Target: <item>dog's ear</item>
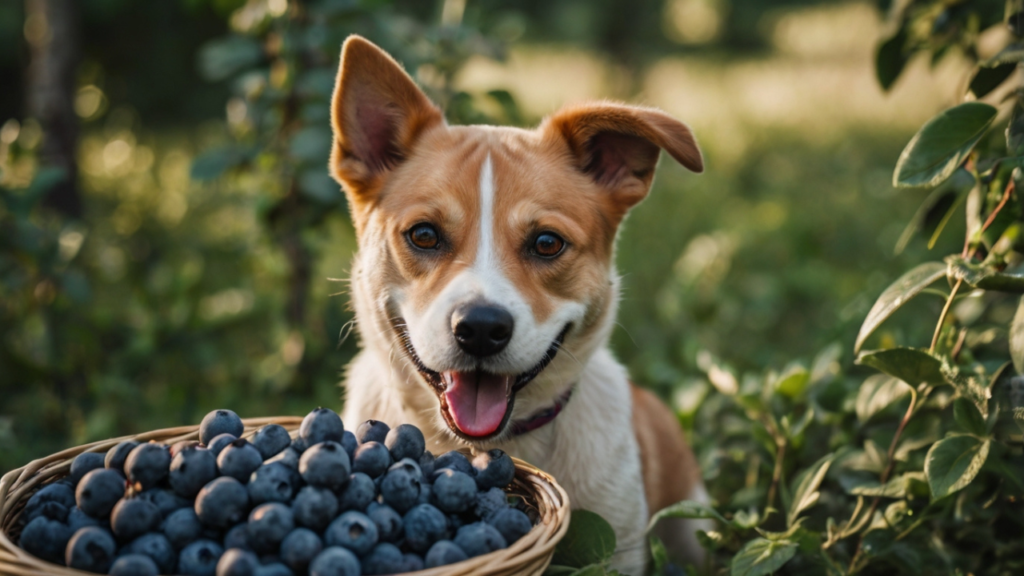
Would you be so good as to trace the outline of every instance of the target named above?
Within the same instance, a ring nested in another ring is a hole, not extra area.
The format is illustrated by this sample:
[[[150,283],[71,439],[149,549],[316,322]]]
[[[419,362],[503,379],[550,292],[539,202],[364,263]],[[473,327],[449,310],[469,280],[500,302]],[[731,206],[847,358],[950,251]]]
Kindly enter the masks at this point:
[[[344,42],[332,101],[331,118],[334,136],[330,165],[331,174],[352,193],[357,194],[373,185],[380,176],[400,163],[407,155],[417,138],[426,130],[444,122],[441,112],[416,85],[402,67],[384,51],[364,38],[353,34]]]
[[[578,169],[590,176],[599,185],[608,189],[623,212],[643,199],[649,190],[659,155],[659,149],[663,149],[684,167],[698,173],[703,171],[702,155],[693,135],[686,125],[659,110],[611,103],[597,103],[564,108],[544,121],[541,128],[547,138],[562,140],[567,144],[571,159]]]

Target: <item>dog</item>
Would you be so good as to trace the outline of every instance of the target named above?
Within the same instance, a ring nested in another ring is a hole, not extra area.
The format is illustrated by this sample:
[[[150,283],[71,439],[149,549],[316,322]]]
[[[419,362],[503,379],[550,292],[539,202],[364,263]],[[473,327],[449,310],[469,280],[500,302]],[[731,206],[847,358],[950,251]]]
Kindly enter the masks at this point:
[[[630,384],[625,368],[613,358],[607,343],[616,315],[620,281],[613,264],[617,229],[629,210],[648,194],[661,149],[694,173],[703,171],[703,158],[689,127],[658,110],[606,102],[570,106],[548,117],[534,130],[487,126],[447,126],[442,113],[388,54],[361,36],[350,36],[344,43],[331,106],[333,141],[329,169],[345,191],[359,244],[351,270],[351,297],[362,348],[347,369],[343,421],[353,423],[373,419],[391,423],[413,423],[424,431],[431,451],[501,449],[552,474],[568,493],[572,507],[597,512],[613,526],[618,544],[610,565],[627,574],[643,574],[647,562],[646,527],[652,512],[683,499],[708,501],[696,461],[671,410],[650,393]],[[677,521],[658,527],[669,548],[692,562],[701,558],[693,521]]]

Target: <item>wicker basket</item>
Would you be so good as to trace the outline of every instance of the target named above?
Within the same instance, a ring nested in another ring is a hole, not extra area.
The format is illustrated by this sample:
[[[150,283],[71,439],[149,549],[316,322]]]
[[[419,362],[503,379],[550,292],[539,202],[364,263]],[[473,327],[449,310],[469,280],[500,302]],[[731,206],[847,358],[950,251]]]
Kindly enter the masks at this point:
[[[415,572],[416,576],[464,575],[541,575],[549,564],[556,545],[568,528],[570,515],[568,498],[564,490],[546,473],[515,458],[516,472],[511,491],[524,497],[528,505],[536,509],[539,520],[532,530],[509,548],[443,567]],[[198,440],[198,425],[152,431],[142,434],[97,442],[69,449],[32,462],[3,476],[0,480],[0,574],[16,576],[84,576],[88,573],[51,564],[28,554],[14,543],[18,538],[18,517],[28,498],[41,487],[67,475],[73,458],[83,452],[105,452],[123,440],[150,441],[171,444],[180,440]],[[246,436],[253,434],[258,428],[270,424],[280,424],[294,434],[302,420],[299,416],[245,419]]]

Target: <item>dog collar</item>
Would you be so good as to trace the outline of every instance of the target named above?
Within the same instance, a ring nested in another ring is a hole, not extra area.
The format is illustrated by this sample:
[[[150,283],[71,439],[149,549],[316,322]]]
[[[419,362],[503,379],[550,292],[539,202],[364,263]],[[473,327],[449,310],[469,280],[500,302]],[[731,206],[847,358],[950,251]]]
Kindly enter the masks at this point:
[[[514,422],[511,427],[511,434],[514,436],[522,435],[537,429],[553,421],[564,408],[568,402],[572,394],[574,387],[571,387],[557,399],[555,405],[537,412],[528,418]]]

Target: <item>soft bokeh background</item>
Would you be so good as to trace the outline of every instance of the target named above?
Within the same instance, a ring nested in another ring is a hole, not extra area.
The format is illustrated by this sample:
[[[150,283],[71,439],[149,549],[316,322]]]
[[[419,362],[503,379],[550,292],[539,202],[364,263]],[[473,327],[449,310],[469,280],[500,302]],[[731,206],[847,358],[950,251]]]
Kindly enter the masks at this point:
[[[340,407],[339,375],[359,344],[346,336],[350,319],[344,281],[355,242],[341,194],[326,177],[327,103],[341,39],[358,31],[395,53],[457,122],[488,121],[531,125],[564,103],[590,98],[613,98],[661,107],[692,125],[706,153],[707,173],[697,176],[663,161],[652,194],[626,221],[617,252],[625,292],[612,345],[637,382],[655,389],[685,412],[707,388],[702,372],[717,362],[745,372],[807,359],[834,343],[848,365],[855,332],[877,294],[899,274],[924,258],[926,237],[900,237],[926,192],[893,190],[890,176],[900,149],[923,122],[958,97],[952,90],[970,71],[959,57],[914,61],[889,94],[878,88],[872,60],[885,6],[868,2],[796,0],[167,0],[27,0],[0,3],[0,437],[0,473],[71,444],[196,421],[212,407],[231,407],[244,416],[303,413],[318,405]],[[881,339],[930,333],[931,327],[896,322]],[[697,439],[703,451],[714,439]]]

